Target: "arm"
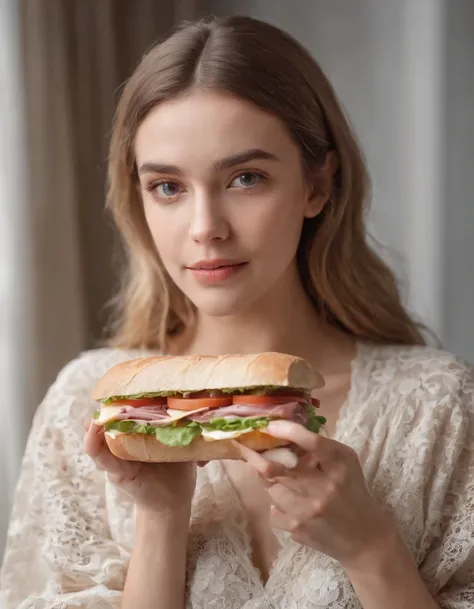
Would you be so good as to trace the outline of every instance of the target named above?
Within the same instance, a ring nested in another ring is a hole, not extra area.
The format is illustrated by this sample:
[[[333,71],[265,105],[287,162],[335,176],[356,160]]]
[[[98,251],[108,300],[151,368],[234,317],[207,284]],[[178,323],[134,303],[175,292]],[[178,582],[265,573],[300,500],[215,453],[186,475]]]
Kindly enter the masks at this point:
[[[361,560],[355,565],[346,569],[350,580],[364,609],[424,609],[440,609],[440,605],[435,601],[421,577],[413,558],[400,538],[394,534],[392,539],[387,541],[379,550]]]
[[[105,476],[83,452],[82,443],[83,426],[82,419],[87,415],[94,378],[113,363],[109,359],[86,361],[90,354],[69,364],[60,374],[38,410],[29,437],[13,507],[0,581],[5,609],[32,609],[38,607],[45,609],[92,609],[98,606],[118,609],[125,576],[128,553],[111,538],[105,499]]]
[[[185,609],[186,556],[190,513],[186,510],[182,513],[171,514],[164,516],[137,509],[135,542],[129,567],[124,590],[121,609],[134,609],[138,606],[142,609]]]
[[[418,568],[403,542],[395,537],[362,562],[346,570],[364,608],[409,609],[471,609],[474,605],[474,511],[473,507],[474,489],[474,370],[468,365],[457,363],[450,368],[449,386],[457,389],[448,395],[442,395],[442,404],[432,411],[440,431],[431,455],[433,471],[427,475],[423,502],[427,516],[424,535],[429,545]]]

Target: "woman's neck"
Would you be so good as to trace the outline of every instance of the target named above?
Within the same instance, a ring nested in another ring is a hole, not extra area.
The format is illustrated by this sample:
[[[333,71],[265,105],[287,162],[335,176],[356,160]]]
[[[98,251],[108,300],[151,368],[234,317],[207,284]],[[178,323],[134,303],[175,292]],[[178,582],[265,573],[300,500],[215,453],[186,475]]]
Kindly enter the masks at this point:
[[[347,364],[347,358],[352,359],[355,349],[354,340],[327,324],[320,318],[297,277],[291,286],[288,281],[279,290],[277,285],[274,291],[252,307],[238,315],[225,317],[214,317],[198,314],[194,328],[175,347],[172,351],[183,353],[198,353],[204,355],[218,355],[230,353],[256,353],[272,351],[284,352],[305,358],[321,371],[337,372],[341,365],[345,368]]]

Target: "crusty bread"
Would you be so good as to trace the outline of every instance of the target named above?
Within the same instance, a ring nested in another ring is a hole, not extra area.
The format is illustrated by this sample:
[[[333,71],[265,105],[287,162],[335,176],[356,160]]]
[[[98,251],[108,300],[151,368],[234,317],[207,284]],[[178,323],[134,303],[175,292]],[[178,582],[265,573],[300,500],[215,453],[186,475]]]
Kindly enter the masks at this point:
[[[173,462],[196,461],[207,461],[219,459],[242,459],[239,450],[233,444],[231,440],[223,440],[208,442],[201,437],[194,439],[190,445],[183,447],[169,447],[158,441],[154,436],[143,434],[120,434],[114,438],[106,432],[105,437],[107,444],[114,455],[121,459],[145,462]],[[257,451],[263,451],[287,445],[288,441],[274,438],[262,432],[256,431],[241,435],[237,441],[244,445]]]
[[[272,385],[304,389],[309,391],[324,385],[324,381],[320,374],[313,370],[309,363],[301,358],[285,354],[268,352],[255,355],[198,356],[161,356],[137,359],[119,364],[108,371],[99,381],[94,390],[93,398],[99,401],[115,396],[123,396],[157,392],[172,392],[195,391]]]

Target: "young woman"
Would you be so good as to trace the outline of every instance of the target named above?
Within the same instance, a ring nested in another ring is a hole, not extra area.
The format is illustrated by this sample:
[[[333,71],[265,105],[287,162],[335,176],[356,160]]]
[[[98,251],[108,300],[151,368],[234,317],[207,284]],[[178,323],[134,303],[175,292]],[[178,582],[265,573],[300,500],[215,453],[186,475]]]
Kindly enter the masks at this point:
[[[111,145],[109,205],[127,246],[129,261],[112,348],[87,352],[64,368],[38,411],[29,440],[14,507],[1,582],[9,607],[159,609],[200,608],[467,609],[474,606],[473,500],[474,482],[473,369],[458,358],[426,346],[419,328],[403,308],[393,275],[367,244],[364,221],[369,186],[361,153],[328,81],[312,58],[290,37],[266,23],[238,17],[185,25],[148,53],[126,85],[119,104]],[[328,439],[289,422],[274,423],[269,433],[292,441],[303,455],[291,471],[247,449],[239,462],[212,462],[197,470],[194,464],[143,464],[119,461],[109,452],[97,427],[86,423],[83,453],[83,421],[94,409],[90,396],[97,379],[117,362],[154,352],[215,354],[274,350],[304,356],[325,376],[326,386],[316,394],[328,419]]]

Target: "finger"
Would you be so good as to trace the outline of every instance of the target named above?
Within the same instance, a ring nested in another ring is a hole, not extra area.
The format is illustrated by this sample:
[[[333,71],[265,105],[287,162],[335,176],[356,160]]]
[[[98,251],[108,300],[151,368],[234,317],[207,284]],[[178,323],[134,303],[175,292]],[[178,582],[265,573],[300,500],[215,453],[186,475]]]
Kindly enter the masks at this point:
[[[291,469],[295,468],[298,464],[298,457],[291,449],[287,448],[274,448],[261,453],[267,460],[280,464],[287,469]]]
[[[324,484],[326,480],[326,475],[322,472],[315,468],[310,469],[312,470],[303,469],[299,464],[297,467],[289,471],[283,476],[275,476],[272,481],[273,484],[280,484],[285,486],[289,489],[299,493],[302,497],[309,497],[317,494]]]
[[[96,454],[99,452],[101,446],[104,441],[104,432],[103,428],[97,425],[91,421],[89,427],[85,430],[84,439],[84,447],[85,451],[90,457],[94,459]]]
[[[275,483],[267,490],[273,507],[274,506],[280,511],[288,515],[295,516],[302,516],[309,511],[306,505],[307,500],[302,496],[297,488],[289,488],[288,486],[281,483]]]
[[[234,445],[239,451],[243,460],[244,460],[258,472],[262,476],[267,479],[272,479],[278,475],[284,475],[286,468],[280,463],[270,461],[261,454],[235,441],[232,441]]]
[[[119,459],[112,454],[105,441],[103,428],[95,424],[91,424],[88,431],[85,433],[84,442],[84,450],[95,462],[98,468],[116,476],[112,481],[116,481],[129,476],[136,467],[136,464]]]
[[[265,431],[269,435],[279,439],[283,439],[293,443],[307,451],[314,451],[318,445],[319,436],[313,432],[310,431],[300,424],[285,420],[276,420],[270,422]]]
[[[289,532],[294,534],[302,530],[304,525],[302,520],[299,516],[291,515],[287,514],[279,510],[277,506],[272,506],[271,511],[271,524],[273,528]]]
[[[90,418],[86,418],[83,424],[84,426],[84,430],[87,431],[88,431],[92,422],[92,419]]]
[[[343,459],[345,446],[334,440],[322,436],[310,431],[301,425],[290,421],[282,420],[270,422],[265,432],[276,438],[285,439],[295,444],[310,453],[310,455],[304,455],[299,461],[302,466],[317,467],[318,463],[324,468],[325,465]]]

